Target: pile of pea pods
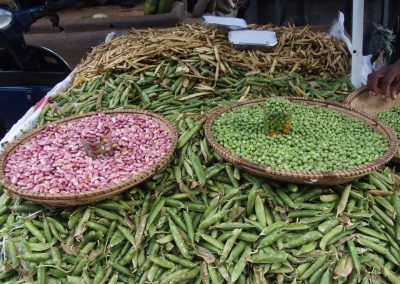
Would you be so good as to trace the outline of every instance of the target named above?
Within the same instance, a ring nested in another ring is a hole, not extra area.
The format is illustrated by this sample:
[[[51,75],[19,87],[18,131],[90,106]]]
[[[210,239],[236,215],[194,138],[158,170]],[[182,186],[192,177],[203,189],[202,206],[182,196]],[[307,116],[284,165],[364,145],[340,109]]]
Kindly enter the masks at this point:
[[[350,184],[320,187],[279,183],[254,177],[226,163],[209,148],[200,126],[204,120],[185,117],[176,155],[168,168],[143,184],[97,204],[65,209],[49,209],[33,203],[11,198],[3,192],[0,198],[1,283],[234,283],[399,283],[400,242],[400,206],[397,190],[400,177],[388,167]]]
[[[264,74],[250,75],[240,68],[218,80],[215,87],[201,85],[187,81],[178,71],[179,63],[146,69],[141,73],[105,73],[93,78],[78,88],[72,89],[53,98],[40,116],[41,125],[75,114],[121,108],[141,108],[161,114],[175,122],[180,134],[176,152],[167,168],[142,184],[101,203],[64,209],[46,208],[17,198],[13,199],[2,189],[0,199],[0,283],[94,284],[109,283],[399,283],[400,243],[400,207],[398,195],[399,175],[393,167],[388,167],[351,183],[338,186],[320,186],[279,183],[250,175],[227,163],[210,148],[204,136],[203,126],[208,114],[222,105],[234,103],[239,100],[301,93],[313,96],[311,88],[317,84],[299,76],[278,76],[271,78]],[[331,94],[329,89],[342,87],[345,82],[324,82],[326,89],[317,93]],[[156,71],[163,69],[170,82],[180,78],[179,84],[169,87]]]

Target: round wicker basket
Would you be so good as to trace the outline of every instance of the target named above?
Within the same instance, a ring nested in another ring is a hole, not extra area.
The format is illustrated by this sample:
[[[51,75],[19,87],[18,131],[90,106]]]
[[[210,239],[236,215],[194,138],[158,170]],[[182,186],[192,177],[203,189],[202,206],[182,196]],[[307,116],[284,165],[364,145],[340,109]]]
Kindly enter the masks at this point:
[[[347,97],[344,102],[347,106],[348,105],[353,108],[357,109],[374,117],[381,112],[388,110],[395,107],[400,107],[400,96],[393,100],[393,99],[382,100],[381,96],[374,96],[370,95],[366,87],[361,87]],[[400,155],[396,153],[392,160],[393,162],[400,163]]]
[[[13,196],[17,196],[46,206],[59,207],[71,206],[94,203],[107,199],[132,187],[146,180],[167,166],[175,150],[178,139],[178,132],[174,125],[163,117],[157,114],[145,111],[137,110],[114,110],[103,112],[109,115],[126,114],[132,114],[149,117],[159,124],[162,128],[168,132],[171,138],[171,146],[162,158],[155,164],[149,167],[144,171],[133,176],[122,183],[105,188],[88,192],[74,193],[44,193],[32,192],[28,190],[20,188],[10,183],[4,172],[5,167],[8,156],[14,152],[19,145],[24,143],[39,134],[45,127],[41,127],[33,130],[14,142],[8,145],[4,152],[0,157],[0,181],[4,186],[8,193]],[[74,116],[55,122],[58,124],[62,124],[87,117],[98,113],[95,112]]]
[[[221,146],[212,135],[212,127],[215,120],[219,118],[222,114],[230,111],[236,108],[247,105],[255,105],[265,102],[266,99],[260,99],[243,102],[219,109],[209,117],[204,126],[206,138],[218,154],[231,163],[243,169],[256,175],[280,181],[304,184],[310,184],[327,185],[342,184],[361,177],[384,166],[394,155],[398,146],[398,142],[395,133],[389,128],[373,117],[355,109],[338,103],[327,101],[298,97],[283,97],[295,103],[304,103],[312,105],[317,105],[335,111],[339,112],[352,119],[358,119],[369,125],[378,133],[386,137],[389,141],[389,147],[386,153],[378,159],[368,164],[356,168],[331,172],[300,172],[273,168],[252,162],[241,158],[233,154]]]

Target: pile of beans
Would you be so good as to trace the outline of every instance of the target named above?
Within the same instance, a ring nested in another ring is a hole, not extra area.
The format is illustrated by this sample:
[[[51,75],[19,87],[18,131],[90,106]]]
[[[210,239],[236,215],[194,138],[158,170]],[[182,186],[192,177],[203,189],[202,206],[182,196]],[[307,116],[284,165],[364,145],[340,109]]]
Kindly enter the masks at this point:
[[[277,99],[272,98],[267,101],[264,106],[263,111],[263,115],[264,133],[265,133],[271,136],[279,134],[288,134],[290,130],[291,125],[292,105],[289,100]]]
[[[163,50],[147,46],[148,38],[139,31],[143,41],[133,41],[145,54],[139,58],[137,47],[118,45],[135,59],[122,61],[118,53],[102,57],[103,53],[95,50],[87,63],[97,59],[118,61],[118,71],[109,67],[108,71],[91,79],[86,76],[80,76],[83,85],[75,81],[75,88],[52,99],[40,116],[40,123],[45,124],[71,115],[98,110],[139,107],[160,113],[176,123],[180,133],[177,150],[167,168],[146,182],[100,203],[55,211],[20,199],[13,199],[0,189],[0,282],[5,284],[24,283],[70,284],[131,283],[139,284],[148,283],[312,283],[330,284],[335,283],[400,283],[399,271],[400,251],[400,209],[397,187],[400,183],[399,172],[392,168],[373,173],[363,179],[342,186],[324,187],[301,186],[264,180],[248,174],[224,162],[208,145],[202,129],[204,114],[220,106],[251,98],[260,98],[269,95],[297,95],[341,100],[350,90],[346,80],[339,81],[310,77],[275,75],[273,69],[276,64],[266,64],[275,77],[266,71],[251,73],[252,69],[244,65],[235,66],[238,61],[217,60],[218,50],[207,40],[213,33],[200,33],[199,48],[192,48],[186,36],[179,37],[168,29],[163,36],[169,38],[174,44],[159,44],[174,51],[161,59],[157,56],[165,54]],[[252,63],[252,50],[241,55]],[[322,52],[339,57],[326,47]],[[102,71],[93,66],[94,74]],[[308,40],[315,45],[315,36]],[[182,44],[187,44],[188,48],[182,51]],[[288,64],[278,58],[278,64]]]
[[[383,112],[382,112],[378,114],[378,118],[380,119],[389,125],[396,133],[398,138],[400,138],[400,108],[394,108],[387,111]],[[398,154],[400,154],[400,150],[398,150]]]
[[[238,107],[217,119],[212,127],[212,131],[215,138],[221,145],[233,153],[247,160],[280,169],[311,172],[330,171],[349,169],[366,164],[380,157],[388,148],[388,141],[382,136],[374,132],[372,128],[357,120],[352,120],[337,112],[331,111],[322,107],[303,104],[293,104],[292,111],[290,134],[284,135],[268,136],[263,127],[263,104]]]
[[[150,118],[134,114],[128,114],[108,115],[101,113],[97,115],[87,117],[63,124],[49,124],[34,138],[21,145],[8,157],[5,169],[6,175],[12,183],[21,188],[35,192],[61,193],[66,192],[82,192],[100,189],[118,184],[153,165],[164,155],[171,145],[171,139],[167,132],[160,125]],[[85,140],[93,146],[99,145],[103,137],[107,137],[111,149],[93,158],[85,149]]]
[[[400,244],[398,240],[400,236],[400,201],[394,187],[399,184],[400,177],[388,168],[351,184],[327,188],[299,186],[262,180],[242,172],[228,164],[222,164],[211,154],[206,156],[210,166],[203,170],[206,178],[206,186],[189,190],[184,188],[195,181],[200,183],[201,169],[193,172],[178,164],[142,185],[101,203],[58,211],[50,211],[38,205],[18,200],[12,201],[6,193],[0,195],[1,252],[0,257],[2,268],[0,279],[1,283],[28,283],[33,282],[55,284],[146,283],[312,283],[316,284],[343,283],[399,283]],[[195,139],[188,145],[192,146],[199,140]]]

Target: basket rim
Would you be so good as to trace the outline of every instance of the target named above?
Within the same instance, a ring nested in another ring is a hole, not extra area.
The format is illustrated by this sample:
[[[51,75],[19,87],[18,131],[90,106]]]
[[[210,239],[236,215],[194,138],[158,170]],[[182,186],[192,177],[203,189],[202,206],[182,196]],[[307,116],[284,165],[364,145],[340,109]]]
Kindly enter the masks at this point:
[[[367,86],[363,86],[354,91],[349,95],[345,98],[344,103],[349,106],[356,109],[358,108],[351,106],[351,104],[353,101],[354,100],[363,93],[368,90]],[[397,163],[400,163],[400,154],[396,153],[391,160]],[[382,121],[380,122],[390,128],[385,122]]]
[[[227,150],[218,143],[212,134],[212,127],[215,121],[223,114],[241,106],[250,105],[256,105],[269,99],[267,98],[257,99],[236,103],[232,105],[223,107],[219,109],[209,116],[204,126],[206,138],[215,150],[224,158],[230,162],[234,163],[240,167],[248,168],[264,176],[274,176],[285,177],[303,181],[323,180],[358,177],[378,169],[391,160],[396,152],[398,144],[397,138],[393,130],[383,124],[376,118],[347,105],[327,100],[316,99],[300,97],[286,97],[279,97],[293,102],[304,103],[319,103],[321,107],[333,106],[340,109],[341,108],[354,113],[358,115],[358,119],[364,123],[368,120],[370,121],[369,125],[374,124],[373,128],[380,127],[384,132],[385,136],[389,141],[389,146],[387,151],[379,158],[369,163],[355,168],[335,171],[321,172],[313,172],[279,169],[266,166],[241,158]],[[341,112],[335,108],[335,111]]]
[[[353,108],[355,107],[350,106],[350,105],[354,99],[362,93],[369,89],[365,86],[361,86],[361,87],[357,89],[352,92],[344,99],[343,104],[348,105]]]
[[[154,119],[161,127],[167,131],[171,139],[171,146],[165,154],[160,158],[158,162],[153,165],[146,167],[146,169],[132,176],[121,183],[92,191],[68,193],[46,193],[32,192],[26,189],[23,189],[11,183],[5,175],[4,171],[8,156],[11,154],[22,144],[37,136],[47,125],[39,127],[25,134],[6,146],[4,151],[0,156],[0,182],[5,188],[9,192],[22,198],[38,202],[55,201],[75,201],[83,199],[97,198],[104,195],[117,194],[144,181],[154,175],[160,169],[164,168],[170,161],[175,151],[179,135],[175,125],[161,115],[151,112],[139,109],[133,109],[123,110],[113,110],[97,111],[71,116],[51,123],[54,124],[64,124],[87,117],[96,115],[100,113],[104,113],[110,115],[126,114],[137,115]]]

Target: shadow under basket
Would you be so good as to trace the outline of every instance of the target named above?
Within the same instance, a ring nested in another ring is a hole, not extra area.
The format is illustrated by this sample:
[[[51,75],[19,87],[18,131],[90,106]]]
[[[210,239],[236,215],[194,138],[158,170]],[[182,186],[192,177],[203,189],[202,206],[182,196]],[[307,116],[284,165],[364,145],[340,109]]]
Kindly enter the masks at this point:
[[[275,180],[285,182],[304,184],[327,185],[343,184],[359,178],[368,174],[382,167],[390,161],[396,152],[398,142],[395,134],[392,130],[375,118],[369,115],[345,105],[328,101],[298,97],[282,97],[294,103],[299,103],[323,107],[333,111],[339,112],[351,119],[357,119],[370,126],[378,133],[388,139],[389,143],[389,148],[381,157],[367,164],[351,169],[327,172],[311,172],[277,169],[249,161],[235,155],[223,147],[217,142],[212,133],[212,127],[215,121],[222,115],[235,109],[236,108],[264,103],[267,99],[260,99],[243,102],[219,109],[209,117],[205,124],[205,134],[208,141],[218,154],[231,163],[244,170],[256,175]]]
[[[34,192],[20,188],[10,183],[4,172],[7,158],[11,154],[16,150],[18,146],[28,141],[38,135],[45,127],[38,128],[28,133],[14,142],[8,145],[4,152],[0,157],[0,181],[4,186],[7,192],[12,196],[16,196],[50,207],[61,207],[72,206],[95,203],[109,198],[143,182],[165,168],[173,156],[177,143],[179,135],[177,130],[173,124],[160,115],[142,110],[114,110],[102,112],[108,115],[116,115],[120,114],[137,115],[149,118],[159,124],[161,128],[168,132],[171,139],[171,146],[162,158],[158,162],[153,165],[148,167],[145,171],[137,173],[119,184],[105,188],[86,192],[74,193],[44,193]],[[86,114],[74,116],[55,122],[55,124],[63,124],[67,123],[97,114],[97,112],[92,112]]]
[[[396,107],[400,107],[400,96],[397,96],[395,100],[391,99],[384,100],[379,96],[374,96],[370,94],[366,87],[361,87],[347,97],[344,102],[347,105],[353,108],[357,109],[374,117],[375,117],[380,113]],[[400,163],[400,155],[396,152],[392,159],[393,162]]]

